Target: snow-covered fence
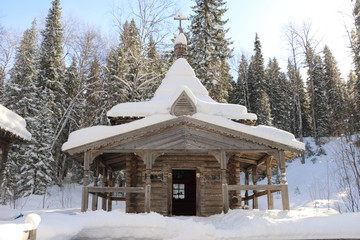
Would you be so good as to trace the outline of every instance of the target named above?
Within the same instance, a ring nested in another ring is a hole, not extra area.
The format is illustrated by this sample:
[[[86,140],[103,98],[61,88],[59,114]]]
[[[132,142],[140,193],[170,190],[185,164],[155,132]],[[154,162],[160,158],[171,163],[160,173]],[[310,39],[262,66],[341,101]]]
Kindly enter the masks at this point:
[[[30,214],[25,217],[24,230],[23,228],[24,235],[23,239],[35,240],[36,238],[36,232],[37,228],[40,223],[41,219],[39,215],[35,214]]]
[[[36,238],[36,230],[41,220],[40,216],[36,214],[30,214],[25,217],[24,223],[16,224],[14,223],[0,224],[0,240],[35,240]]]

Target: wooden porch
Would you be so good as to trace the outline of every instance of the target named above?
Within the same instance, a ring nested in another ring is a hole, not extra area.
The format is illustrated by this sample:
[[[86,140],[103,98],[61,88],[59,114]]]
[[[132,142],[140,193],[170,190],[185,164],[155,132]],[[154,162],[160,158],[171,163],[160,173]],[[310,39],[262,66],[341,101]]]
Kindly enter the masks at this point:
[[[277,192],[281,193],[282,206],[283,210],[289,210],[288,188],[286,180],[285,165],[285,156],[284,151],[252,152],[237,153],[221,151],[219,152],[210,152],[200,154],[214,159],[218,162],[219,168],[219,188],[221,185],[221,207],[223,212],[227,213],[229,209],[234,209],[244,206],[249,206],[249,202],[252,202],[252,209],[258,209],[258,197],[267,196],[268,209],[274,209],[274,200],[273,193]],[[145,180],[143,186],[139,186],[115,187],[112,175],[113,171],[117,171],[120,169],[114,165],[115,161],[111,160],[115,154],[111,152],[109,160],[107,160],[107,154],[91,151],[85,154],[84,165],[84,183],[88,183],[89,170],[91,161],[94,165],[94,186],[84,185],[83,191],[81,211],[86,211],[89,207],[89,199],[92,194],[91,210],[97,210],[99,198],[103,201],[101,205],[103,210],[111,211],[113,201],[126,201],[126,195],[134,193],[142,195],[144,200],[144,212],[149,212],[157,209],[152,208],[152,199],[156,199],[160,196],[153,197],[151,192],[152,188],[152,179],[154,175],[159,174],[160,170],[152,167],[158,158],[165,158],[169,156],[180,156],[184,154],[176,151],[166,152],[146,152],[124,153],[127,157],[123,156],[120,165],[117,161],[118,166],[124,167],[135,156],[143,161],[146,168],[144,176]],[[200,195],[201,179],[206,177],[206,172],[197,169],[197,188],[196,205],[199,206],[206,201],[206,197]],[[280,184],[272,184],[271,179],[271,172],[272,167],[279,164],[282,178]],[[265,173],[268,181],[268,185],[257,185],[259,173]],[[167,203],[168,209],[171,209],[171,184],[167,185]],[[171,183],[171,172],[166,170],[161,173],[166,179],[166,183]],[[253,160],[245,156],[254,156],[257,154],[264,156],[257,160]],[[102,172],[102,186],[96,186],[99,179],[99,172]],[[240,183],[240,175],[242,172],[245,176],[244,183]],[[198,206],[196,215],[202,215]],[[116,196],[115,193],[122,193],[123,197]],[[186,168],[186,166],[182,166],[179,168]]]

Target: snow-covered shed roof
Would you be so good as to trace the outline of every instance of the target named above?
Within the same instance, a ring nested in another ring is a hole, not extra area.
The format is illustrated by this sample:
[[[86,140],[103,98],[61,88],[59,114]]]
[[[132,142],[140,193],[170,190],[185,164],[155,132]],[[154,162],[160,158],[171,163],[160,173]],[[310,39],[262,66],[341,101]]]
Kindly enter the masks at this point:
[[[8,132],[17,137],[24,140],[30,140],[31,138],[31,134],[27,131],[26,126],[26,121],[20,116],[14,112],[1,105],[0,106],[0,130],[2,130]]]
[[[153,98],[149,101],[141,102],[134,102],[122,103],[115,106],[107,112],[107,117],[146,117],[155,114],[165,114],[170,113],[171,107],[174,102],[184,90],[191,99],[196,107],[198,113],[220,116],[231,119],[238,120],[257,120],[257,115],[250,113],[248,113],[246,107],[241,105],[218,103],[209,97],[209,93],[196,76],[194,71],[189,64],[184,58],[179,58],[174,63],[169,70],[159,87],[156,91]]]

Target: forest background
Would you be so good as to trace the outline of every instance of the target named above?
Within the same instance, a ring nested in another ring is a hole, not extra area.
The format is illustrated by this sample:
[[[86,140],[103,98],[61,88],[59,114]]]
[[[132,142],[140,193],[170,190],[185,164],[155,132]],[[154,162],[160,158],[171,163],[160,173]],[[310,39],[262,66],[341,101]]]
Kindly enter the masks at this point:
[[[32,136],[31,143],[14,145],[6,165],[0,193],[1,202],[15,205],[17,199],[33,194],[45,194],[50,185],[63,185],[65,177],[70,177],[73,182],[81,182],[81,167],[69,156],[60,151],[70,132],[82,128],[102,124],[107,125],[106,111],[118,103],[149,100],[175,58],[169,41],[174,33],[172,19],[179,9],[174,1],[152,0],[135,0],[125,19],[115,8],[113,14],[114,31],[118,34],[116,38],[106,37],[95,27],[62,16],[61,0],[53,0],[45,18],[34,20],[21,36],[11,29],[0,24],[0,103],[25,118]],[[258,115],[257,124],[269,125],[291,132],[301,140],[305,137],[314,137],[320,153],[324,138],[338,136],[351,137],[360,131],[360,0],[349,1],[353,9],[345,17],[350,19],[351,25],[344,25],[344,32],[338,33],[341,39],[346,32],[352,65],[347,73],[341,72],[332,51],[309,21],[297,23],[290,22],[282,28],[286,43],[284,47],[288,54],[286,64],[280,64],[275,55],[265,61],[260,36],[254,32],[253,52],[234,52],[225,15],[228,10],[224,0],[196,0],[193,5],[188,28],[184,28],[189,46],[187,59],[198,77],[207,88],[211,97],[217,101],[245,105],[249,111]],[[354,161],[356,169],[360,165],[359,161]]]

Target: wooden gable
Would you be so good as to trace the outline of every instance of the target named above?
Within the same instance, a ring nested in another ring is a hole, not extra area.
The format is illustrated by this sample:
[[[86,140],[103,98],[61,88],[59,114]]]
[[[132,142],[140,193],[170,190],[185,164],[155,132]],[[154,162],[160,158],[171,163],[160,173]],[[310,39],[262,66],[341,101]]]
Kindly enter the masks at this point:
[[[193,102],[185,91],[183,91],[171,107],[170,114],[177,116],[188,115],[193,115],[195,112],[196,114],[196,108],[194,102]]]

